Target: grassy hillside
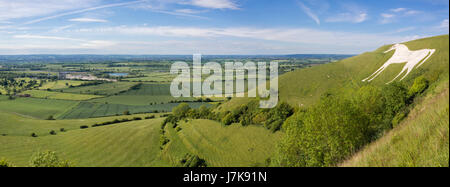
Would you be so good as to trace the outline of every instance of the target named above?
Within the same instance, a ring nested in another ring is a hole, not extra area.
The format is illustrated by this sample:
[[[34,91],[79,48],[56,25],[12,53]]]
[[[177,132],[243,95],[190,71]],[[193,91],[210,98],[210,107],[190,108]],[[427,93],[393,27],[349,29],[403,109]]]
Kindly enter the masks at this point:
[[[404,122],[398,127],[387,134],[379,140],[371,144],[359,153],[354,156],[349,160],[343,163],[342,166],[375,167],[384,167],[389,166],[404,167],[423,167],[436,166],[449,167],[449,84],[448,79],[428,94],[421,104],[417,105]]]
[[[404,64],[393,65],[385,70],[380,76],[370,83],[365,83],[361,81],[368,77],[384,64],[395,52],[391,52],[386,54],[383,52],[389,49],[392,45],[387,45],[379,48],[375,51],[366,53],[334,63],[299,70],[282,75],[279,80],[280,88],[280,99],[289,103],[294,103],[298,106],[307,106],[317,101],[323,93],[332,91],[343,92],[353,88],[358,88],[364,85],[369,84],[382,85],[392,80],[401,70]],[[435,37],[417,40],[404,43],[412,50],[428,48],[437,50],[435,54],[423,65],[419,68],[412,71],[403,82],[410,83],[419,75],[424,75],[427,79],[432,81],[436,80],[441,73],[448,74],[449,62],[449,35],[444,35]]]
[[[136,121],[101,127],[71,130],[67,132],[34,138],[23,136],[0,136],[0,158],[5,158],[17,166],[27,166],[31,157],[35,152],[49,150],[56,151],[62,158],[71,160],[78,166],[177,166],[183,155],[187,153],[195,154],[206,160],[209,166],[246,166],[263,165],[265,161],[272,153],[280,134],[273,134],[259,127],[247,127],[233,126],[225,127],[215,122],[204,120],[200,120],[181,124],[182,130],[178,132],[171,127],[167,127],[168,137],[171,141],[162,152],[159,147],[160,129],[163,118],[159,119]]]

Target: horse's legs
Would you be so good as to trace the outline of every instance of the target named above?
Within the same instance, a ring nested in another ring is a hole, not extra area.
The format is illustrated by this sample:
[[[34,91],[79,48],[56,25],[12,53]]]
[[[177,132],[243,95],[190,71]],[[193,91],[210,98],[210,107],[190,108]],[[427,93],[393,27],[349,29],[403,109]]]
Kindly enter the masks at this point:
[[[401,81],[407,77],[408,74],[409,76],[409,73],[415,68],[413,67],[408,67],[407,69],[407,73],[399,80]]]
[[[433,49],[431,50],[430,50],[428,55],[417,67],[417,68],[424,64],[435,52],[437,50]]]
[[[372,77],[375,75],[377,75],[374,77],[378,76],[379,72],[380,73],[387,67],[385,63],[382,67],[381,67],[371,75],[365,79],[361,81],[364,81],[362,82],[368,81],[369,81],[369,82],[373,80],[375,78],[369,79]]]
[[[406,65],[399,74],[391,81],[386,84],[389,84],[393,82],[399,77],[408,69]]]

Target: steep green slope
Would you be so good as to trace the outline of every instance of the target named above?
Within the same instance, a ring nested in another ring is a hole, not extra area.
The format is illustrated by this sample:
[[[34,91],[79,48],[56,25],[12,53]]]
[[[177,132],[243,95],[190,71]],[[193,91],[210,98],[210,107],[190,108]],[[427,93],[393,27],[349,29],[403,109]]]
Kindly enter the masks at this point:
[[[266,159],[270,157],[280,136],[280,133],[274,134],[260,127],[242,127],[238,125],[225,127],[216,122],[205,120],[198,120],[181,124],[182,130],[178,131],[171,127],[166,127],[170,142],[161,152],[160,147],[160,129],[163,118],[136,121],[107,126],[84,129],[75,129],[53,135],[41,136],[34,138],[27,136],[0,136],[0,158],[5,158],[17,166],[28,166],[30,158],[34,153],[48,150],[55,151],[60,157],[74,162],[76,166],[120,166],[178,166],[180,160],[187,153],[199,156],[207,161],[208,166],[263,166]],[[41,126],[46,128],[46,124],[35,124]]]
[[[386,69],[383,73],[372,82],[366,83],[361,81],[368,77],[384,64],[395,52],[391,52],[386,54],[383,52],[389,49],[392,45],[386,45],[373,52],[369,52],[334,63],[303,69],[282,75],[279,80],[280,87],[279,90],[281,100],[290,103],[294,103],[298,106],[307,106],[313,104],[323,93],[332,91],[341,92],[354,88],[358,88],[364,85],[369,84],[382,85],[390,81],[399,73],[405,64],[400,64],[392,65]],[[437,49],[436,53],[423,65],[417,69],[414,69],[403,82],[410,83],[419,75],[423,75],[432,82],[438,78],[442,74],[448,74],[449,62],[449,35],[444,35],[435,37],[417,40],[404,43],[411,50],[428,49]]]
[[[399,167],[403,166],[408,167],[421,167],[438,166],[449,167],[449,86],[448,79],[427,95],[427,96],[421,104],[417,105],[404,122],[398,127],[393,130],[377,141],[369,145],[365,149],[358,153],[349,160],[343,163],[342,166],[351,167],[357,166],[360,167],[390,167],[392,166]]]

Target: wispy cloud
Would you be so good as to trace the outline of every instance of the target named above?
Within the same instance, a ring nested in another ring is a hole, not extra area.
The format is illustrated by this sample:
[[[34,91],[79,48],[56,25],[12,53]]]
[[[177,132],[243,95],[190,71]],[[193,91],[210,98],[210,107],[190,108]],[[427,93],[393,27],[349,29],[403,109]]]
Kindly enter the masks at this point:
[[[316,14],[308,7],[303,3],[299,1],[298,4],[305,14],[307,15],[316,22],[316,24],[320,25],[320,20]]]
[[[448,33],[449,29],[449,19],[444,19],[446,20],[443,20],[437,28],[437,29],[443,31],[447,31]]]
[[[18,39],[25,39],[25,43],[17,42],[12,43],[9,47],[0,46],[0,48],[7,49],[99,49],[112,46],[116,44],[116,42],[101,40],[90,40],[74,38],[56,36],[36,35],[24,34],[26,35],[15,35],[11,38]],[[54,40],[56,42],[50,42]]]
[[[227,38],[227,37],[252,39],[293,43],[306,44],[337,45],[336,44],[342,45],[355,46],[361,45],[367,46],[376,46],[384,44],[387,42],[397,42],[399,37],[391,36],[385,36],[374,34],[367,34],[344,32],[337,32],[304,28],[279,28],[265,29],[245,27],[217,28],[182,27],[123,27],[114,27],[92,28],[73,30],[73,32],[90,33],[104,33],[122,35],[143,36],[157,36],[181,38],[197,38],[201,39],[214,38]]]
[[[96,0],[50,0],[40,1],[32,0],[34,1],[26,0],[0,0],[0,20],[7,21],[7,20],[11,21],[12,19],[27,18],[42,16],[48,15],[63,11],[67,11],[77,9],[91,7],[96,5],[100,1]]]
[[[418,14],[423,13],[420,11],[411,9],[401,7],[403,8],[399,8],[391,9],[387,12],[380,14],[381,18],[381,21],[379,21],[383,24],[392,23],[396,21],[397,21],[398,18],[403,17],[413,16]]]
[[[345,22],[358,23],[365,22],[363,21],[367,20],[368,14],[364,12],[359,12],[361,13],[355,13],[357,14],[351,13],[342,13],[332,17],[327,18],[326,21],[329,22]]]
[[[109,21],[103,19],[87,18],[72,18],[74,19],[69,19],[69,21],[74,22],[89,22],[104,23]]]
[[[124,6],[145,2],[144,0],[137,0],[139,1],[135,1],[120,3],[109,4],[98,6],[83,9],[67,12],[63,13],[45,17],[40,18],[36,19],[26,22],[23,24],[21,25],[26,25],[40,22],[53,19],[59,18],[65,16],[73,15],[87,12],[97,10],[108,8]]]
[[[187,2],[182,2],[182,4],[189,4],[195,6],[204,8],[217,9],[230,9],[235,10],[239,9],[239,6],[232,0],[191,0]]]
[[[367,11],[363,8],[355,4],[344,3],[342,4],[343,8],[342,12],[335,15],[331,16],[326,19],[326,22],[342,22],[357,23],[361,23],[367,20],[368,19],[368,15]]]

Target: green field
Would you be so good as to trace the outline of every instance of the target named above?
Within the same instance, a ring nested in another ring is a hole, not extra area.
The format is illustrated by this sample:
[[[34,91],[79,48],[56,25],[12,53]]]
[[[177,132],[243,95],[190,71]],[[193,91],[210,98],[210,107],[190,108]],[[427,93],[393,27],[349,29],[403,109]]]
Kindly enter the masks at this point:
[[[71,100],[78,101],[87,100],[103,97],[101,96],[95,95],[75,94],[71,93],[55,92],[39,90],[31,90],[21,93],[24,94],[29,94],[34,98],[54,99],[63,100]]]
[[[137,121],[108,126],[85,129],[73,130],[55,135],[34,138],[19,136],[0,136],[0,158],[5,158],[17,166],[27,166],[31,157],[35,152],[49,150],[56,151],[62,158],[71,160],[77,166],[177,166],[181,157],[186,153],[197,154],[207,161],[208,166],[262,166],[267,158],[272,154],[275,144],[281,134],[273,134],[259,127],[244,127],[236,126],[224,127],[217,123],[203,120],[193,122],[189,124],[182,124],[183,130],[177,133],[173,130],[168,129],[169,137],[172,140],[162,152],[159,147],[160,127],[162,119]]]
[[[106,83],[98,85],[86,86],[76,87],[64,89],[62,89],[63,92],[70,93],[82,94],[97,95],[112,95],[120,93],[129,90],[132,86],[136,85],[136,83],[126,82],[115,82],[111,83]]]
[[[14,113],[25,116],[41,119],[45,119],[51,115],[57,118],[59,114],[64,112],[72,107],[76,106],[79,103],[74,101],[58,100],[47,99],[27,98],[16,98],[13,100],[8,100],[0,99],[0,111],[10,113]]]
[[[125,111],[129,111],[131,114],[142,113],[150,113],[155,111],[160,112],[169,112],[175,107],[179,105],[179,103],[171,103],[148,105],[133,105],[111,104],[100,103],[86,102],[81,102],[71,110],[64,113],[60,115],[60,119],[74,119],[89,118],[107,116],[123,115]],[[193,108],[197,108],[203,105],[210,105],[206,103],[188,103]]]
[[[170,91],[170,84],[142,84],[139,89],[134,90],[130,90],[126,92],[116,95],[103,98],[94,99],[93,102],[113,104],[132,105],[139,105],[162,104],[160,103],[166,104],[172,101],[191,101],[196,98],[175,98],[171,96]]]
[[[53,81],[44,83],[39,89],[46,90],[46,89],[50,89],[54,90],[61,89],[69,88],[69,86],[78,86],[82,84],[82,83],[86,83],[86,81],[67,80],[56,80],[58,81]]]
[[[158,83],[171,82],[175,77],[175,76],[168,73],[148,73],[144,74],[144,77],[132,78],[128,78],[124,79],[124,80],[136,82],[160,82]]]

